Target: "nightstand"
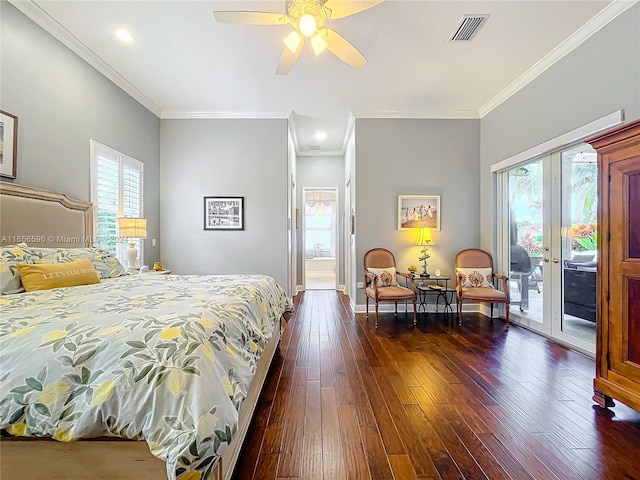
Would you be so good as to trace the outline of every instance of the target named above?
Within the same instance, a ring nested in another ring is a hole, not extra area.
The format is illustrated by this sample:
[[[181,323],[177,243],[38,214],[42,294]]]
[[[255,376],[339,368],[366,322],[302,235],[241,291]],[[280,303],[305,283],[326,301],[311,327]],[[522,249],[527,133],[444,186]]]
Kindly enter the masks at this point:
[[[167,275],[172,273],[172,271],[167,269],[163,270],[158,270],[160,271],[150,270],[146,272],[142,272],[142,274],[148,274],[163,275]]]

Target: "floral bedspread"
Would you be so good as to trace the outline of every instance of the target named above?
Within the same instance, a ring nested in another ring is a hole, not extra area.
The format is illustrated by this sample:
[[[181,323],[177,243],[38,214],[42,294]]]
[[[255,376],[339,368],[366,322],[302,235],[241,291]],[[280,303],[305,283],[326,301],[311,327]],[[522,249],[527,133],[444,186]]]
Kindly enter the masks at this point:
[[[260,356],[282,314],[294,310],[291,300],[271,277],[259,275],[188,276],[141,274],[103,281],[99,284],[3,296],[0,302],[0,427],[17,436],[49,436],[61,441],[106,435],[146,440],[153,454],[166,461],[168,478],[206,479],[237,430],[239,408],[246,395]]]

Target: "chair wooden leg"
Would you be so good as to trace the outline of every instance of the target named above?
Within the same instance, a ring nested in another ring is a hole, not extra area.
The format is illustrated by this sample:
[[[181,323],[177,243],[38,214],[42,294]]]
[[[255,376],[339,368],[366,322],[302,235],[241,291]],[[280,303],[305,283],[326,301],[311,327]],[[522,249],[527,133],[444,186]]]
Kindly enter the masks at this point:
[[[395,306],[395,312],[394,314],[397,318],[397,302],[394,302]]]
[[[417,323],[417,309],[416,300],[413,300],[413,325],[415,326]]]
[[[506,303],[506,328],[510,327],[509,326],[509,318],[510,304],[508,303]]]
[[[494,305],[493,303],[489,304],[491,305],[491,313],[490,318],[493,319],[493,311]]]
[[[370,297],[366,296],[366,319],[368,323],[369,311],[369,298]]]
[[[378,311],[379,307],[378,302],[376,302],[375,307],[375,327],[377,330],[378,326]]]
[[[462,324],[461,314],[462,306],[462,300],[459,298],[457,298],[457,316],[458,322],[461,326]]]

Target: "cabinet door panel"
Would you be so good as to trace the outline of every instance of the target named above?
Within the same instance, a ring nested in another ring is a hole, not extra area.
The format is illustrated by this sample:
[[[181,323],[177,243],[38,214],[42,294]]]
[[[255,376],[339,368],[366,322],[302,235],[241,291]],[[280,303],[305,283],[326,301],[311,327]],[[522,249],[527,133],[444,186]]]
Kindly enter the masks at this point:
[[[628,204],[628,208],[630,215],[628,221],[628,257],[640,260],[640,173],[629,175],[628,180],[629,184],[628,189],[629,193]]]
[[[634,363],[640,366],[640,341],[636,340],[640,338],[640,279],[629,279],[627,282],[627,302],[628,334],[627,347],[628,351],[627,356],[629,361]]]
[[[609,189],[610,193],[609,228],[610,233],[609,250],[609,292],[610,296],[608,318],[616,321],[609,321],[609,339],[610,369],[630,379],[640,382],[640,297],[640,154],[625,160],[611,163]]]

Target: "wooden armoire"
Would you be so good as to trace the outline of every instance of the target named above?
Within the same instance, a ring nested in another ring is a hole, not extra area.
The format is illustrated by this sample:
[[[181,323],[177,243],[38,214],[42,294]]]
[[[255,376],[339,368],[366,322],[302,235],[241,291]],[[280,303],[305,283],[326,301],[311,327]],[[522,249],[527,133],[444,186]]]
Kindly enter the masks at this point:
[[[599,267],[597,274],[598,289],[596,371],[594,382],[594,401],[604,407],[614,406],[614,399],[640,411],[640,119],[618,127],[588,140],[598,153],[599,191],[598,195]]]

